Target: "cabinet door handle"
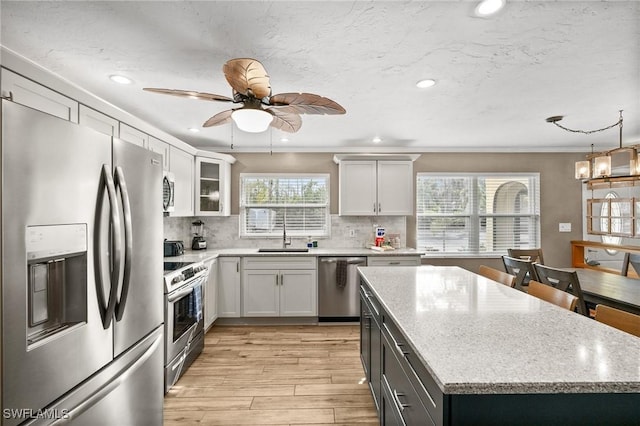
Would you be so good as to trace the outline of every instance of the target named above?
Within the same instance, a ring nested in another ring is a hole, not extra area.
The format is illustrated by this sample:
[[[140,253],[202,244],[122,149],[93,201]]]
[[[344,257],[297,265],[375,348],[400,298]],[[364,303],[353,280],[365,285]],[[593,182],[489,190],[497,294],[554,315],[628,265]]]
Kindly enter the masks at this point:
[[[401,263],[398,261],[393,261],[389,262],[389,265],[398,265]]]
[[[278,279],[279,281],[279,277],[277,273],[275,276],[275,285],[278,286],[279,284]]]
[[[280,285],[283,286],[284,284],[284,278],[283,274],[280,274]]]
[[[382,212],[381,207],[381,203],[378,203],[378,211],[379,213]]]
[[[375,214],[376,210],[376,204],[374,201],[373,206],[373,211]]]
[[[401,412],[404,411],[405,408],[410,407],[410,404],[404,404],[400,401],[400,397],[406,396],[402,393],[398,393],[395,389],[392,392],[394,401],[396,405]]]
[[[239,262],[236,262],[236,272],[239,272]]]
[[[407,351],[402,348],[406,345],[403,343],[401,343],[397,341],[385,323],[383,326],[388,334],[389,337],[399,353],[404,357],[410,354],[411,353]]]

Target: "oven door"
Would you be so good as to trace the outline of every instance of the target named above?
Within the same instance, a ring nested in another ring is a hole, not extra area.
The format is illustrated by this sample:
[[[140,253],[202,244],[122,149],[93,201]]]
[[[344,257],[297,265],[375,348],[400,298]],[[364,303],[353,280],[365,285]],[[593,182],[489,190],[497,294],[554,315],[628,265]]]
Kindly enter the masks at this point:
[[[184,350],[191,341],[203,327],[204,323],[203,318],[203,286],[205,281],[206,275],[194,279],[188,282],[183,286],[166,295],[165,324],[165,337],[166,343],[165,356],[165,365],[169,364],[178,356],[184,353]]]
[[[174,204],[175,178],[173,173],[167,172],[163,172],[163,212],[174,212]]]

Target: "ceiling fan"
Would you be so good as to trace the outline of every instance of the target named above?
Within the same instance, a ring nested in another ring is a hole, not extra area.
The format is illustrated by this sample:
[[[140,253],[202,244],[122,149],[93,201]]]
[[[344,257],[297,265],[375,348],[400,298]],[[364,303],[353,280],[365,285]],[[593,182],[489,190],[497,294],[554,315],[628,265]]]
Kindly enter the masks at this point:
[[[220,95],[202,92],[157,88],[144,88],[145,91],[211,101],[230,102],[243,105],[241,107],[223,111],[211,117],[202,126],[209,127],[228,123],[233,120],[241,130],[257,133],[264,131],[270,126],[283,131],[293,133],[299,130],[302,124],[301,114],[345,114],[345,109],[336,102],[321,96],[309,93],[285,93],[272,95],[269,77],[263,65],[257,60],[249,58],[238,58],[227,61],[223,67],[223,72],[227,81],[233,90],[233,98]]]

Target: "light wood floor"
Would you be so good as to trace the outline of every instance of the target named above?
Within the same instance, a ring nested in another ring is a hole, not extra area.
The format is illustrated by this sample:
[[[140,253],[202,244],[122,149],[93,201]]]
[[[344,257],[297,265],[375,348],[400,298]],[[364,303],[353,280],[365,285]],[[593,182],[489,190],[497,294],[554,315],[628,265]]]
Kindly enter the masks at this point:
[[[359,356],[359,326],[351,325],[254,326],[215,326],[206,334],[204,351],[184,375],[165,397],[164,410],[164,425],[327,425],[379,425],[373,400],[365,379]]]

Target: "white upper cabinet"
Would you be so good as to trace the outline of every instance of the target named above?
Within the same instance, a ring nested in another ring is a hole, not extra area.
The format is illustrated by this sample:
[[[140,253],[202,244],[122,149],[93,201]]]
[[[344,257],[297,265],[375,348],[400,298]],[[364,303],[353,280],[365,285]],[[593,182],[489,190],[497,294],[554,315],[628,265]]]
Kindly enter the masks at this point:
[[[230,212],[230,175],[231,165],[226,161],[201,157],[196,157],[195,204],[195,216],[229,216]]]
[[[79,105],[79,124],[93,129],[104,134],[111,136],[116,137],[118,133],[118,126],[119,122],[115,119],[95,110],[84,105]]]
[[[339,169],[339,215],[365,216],[402,216],[411,215],[413,210],[413,162],[402,160],[349,160],[340,162]]]
[[[144,148],[147,148],[149,144],[149,136],[145,133],[126,124],[121,122],[119,130],[119,138],[123,140],[134,144]]]
[[[413,214],[413,200],[414,196],[413,185],[413,161],[377,161],[377,199],[378,207],[377,214],[385,216],[405,216]]]
[[[11,96],[14,102],[30,107],[72,122],[78,123],[78,102],[50,89],[3,68],[0,75],[2,96]]]
[[[174,189],[174,210],[170,216],[194,216],[194,156],[171,145],[169,151],[169,170],[173,173],[175,178]]]
[[[169,144],[158,139],[150,135],[149,138],[148,149],[153,152],[158,153],[162,155],[163,171],[169,171],[169,160],[170,156],[169,149],[170,145]]]

